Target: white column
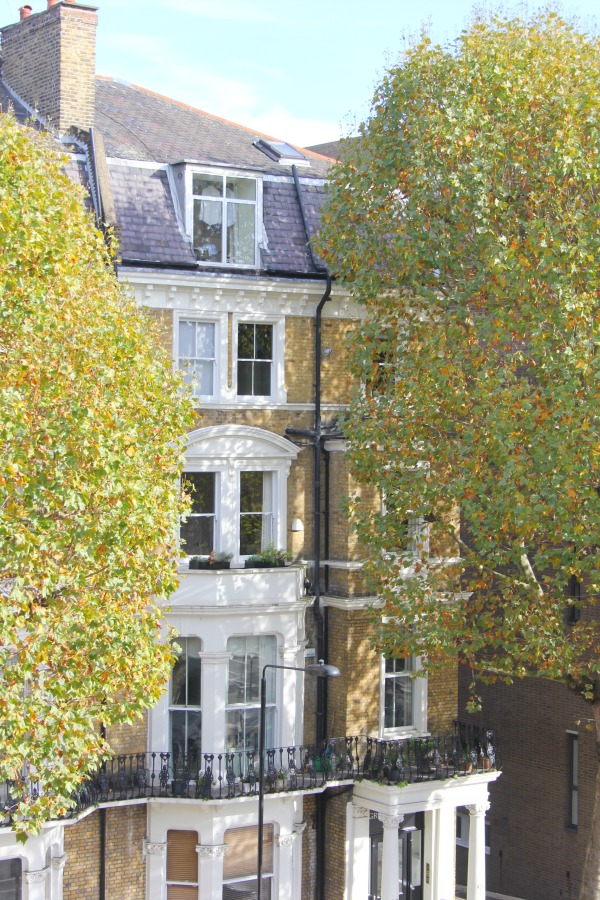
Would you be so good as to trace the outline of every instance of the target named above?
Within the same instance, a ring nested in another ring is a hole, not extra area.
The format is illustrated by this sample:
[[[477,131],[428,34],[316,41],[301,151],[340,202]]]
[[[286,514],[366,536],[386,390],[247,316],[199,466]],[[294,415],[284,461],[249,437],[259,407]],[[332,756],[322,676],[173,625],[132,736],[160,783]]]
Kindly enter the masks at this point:
[[[400,862],[398,829],[405,816],[388,816],[378,815],[383,827],[382,869],[381,900],[398,900],[399,888],[399,866]]]
[[[227,844],[203,845],[198,844],[196,848],[199,858],[199,883],[201,887],[201,894],[202,900],[222,900],[223,886],[223,858],[227,848]]]
[[[46,896],[46,882],[49,875],[49,868],[44,868],[39,870],[27,871],[23,873],[23,880],[25,884],[24,900],[45,900]]]
[[[369,890],[370,843],[369,832],[369,808],[358,806],[350,802],[347,806],[347,838],[348,850],[347,873],[347,884],[348,900],[363,900],[368,896]]]
[[[293,874],[293,846],[297,836],[296,832],[285,834],[276,835],[275,841],[278,848],[278,900],[295,900],[293,892],[294,879]]]
[[[202,753],[215,753],[215,758],[225,751],[225,710],[227,691],[227,667],[230,655],[227,651],[211,652],[202,650],[199,654],[202,666],[202,710],[207,712],[202,716]]]
[[[423,853],[423,900],[432,900],[434,893],[434,866],[436,841],[437,815],[435,811],[425,811],[424,816]]]
[[[297,838],[293,845],[293,860],[292,858],[294,887],[293,894],[294,900],[300,900],[302,893],[302,849],[303,841],[302,836],[307,826],[306,821],[294,823],[293,827],[296,834]]]
[[[432,900],[454,900],[455,896],[456,879],[455,875],[456,857],[456,807],[445,802],[437,811],[437,822],[435,852],[432,864],[434,868],[433,881]]]
[[[485,900],[485,813],[490,807],[489,802],[466,805],[470,817],[469,822],[468,878],[467,885],[467,900]]]
[[[64,867],[68,858],[69,857],[65,854],[51,858],[51,897],[54,899],[62,898],[63,884],[63,877]]]
[[[143,846],[146,857],[147,865],[147,890],[146,895],[149,900],[165,900],[166,896],[166,843],[145,841]]]
[[[302,702],[304,686],[302,673],[290,671],[279,671],[282,702],[277,704],[281,714],[280,733],[280,745],[286,747],[302,744],[302,733],[303,717]],[[280,665],[296,668],[303,668],[303,661],[299,654],[302,647],[297,643],[281,646],[279,653]],[[275,745],[279,744],[276,738]]]

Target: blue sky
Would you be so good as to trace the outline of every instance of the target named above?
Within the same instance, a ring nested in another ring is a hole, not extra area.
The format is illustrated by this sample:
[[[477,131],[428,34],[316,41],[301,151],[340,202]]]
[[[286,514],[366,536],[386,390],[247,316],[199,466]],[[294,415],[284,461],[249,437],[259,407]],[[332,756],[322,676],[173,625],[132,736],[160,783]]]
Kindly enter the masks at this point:
[[[466,0],[345,0],[165,0],[97,0],[99,19],[97,47],[97,73],[129,81],[293,143],[305,145],[337,139],[342,134],[351,133],[368,112],[372,91],[387,65],[395,62],[409,41],[426,25],[436,41],[452,41],[468,23],[474,6]],[[564,13],[577,15],[586,29],[596,26],[600,0],[579,0],[561,5]],[[0,26],[18,20],[19,0],[0,0]],[[46,0],[22,0],[32,5],[34,14],[46,8]],[[543,4],[532,2],[512,9],[537,9]]]

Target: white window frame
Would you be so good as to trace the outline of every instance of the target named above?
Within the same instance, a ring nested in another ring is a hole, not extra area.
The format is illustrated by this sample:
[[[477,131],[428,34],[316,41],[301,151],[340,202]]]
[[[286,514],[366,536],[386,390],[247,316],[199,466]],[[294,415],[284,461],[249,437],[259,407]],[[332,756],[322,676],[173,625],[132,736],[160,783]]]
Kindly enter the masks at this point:
[[[181,369],[179,362],[180,357],[179,336],[180,321],[195,322],[214,325],[215,329],[215,349],[213,387],[213,394],[205,395],[193,392],[193,400],[195,404],[214,402],[225,399],[227,395],[227,346],[228,342],[227,313],[217,316],[209,314],[205,315],[200,311],[194,310],[178,310],[174,312],[173,335],[173,357],[175,369]]]
[[[259,268],[259,251],[260,237],[262,230],[263,190],[262,179],[258,173],[240,169],[221,167],[197,166],[186,165],[185,184],[185,211],[186,233],[193,247],[193,214],[194,208],[193,175],[206,175],[226,177],[237,177],[249,179],[255,181],[256,187],[255,213],[254,258],[252,263],[241,263],[217,262],[209,260],[198,260],[199,265],[208,267],[244,269],[249,270]],[[251,201],[247,201],[245,205],[251,205]]]
[[[213,474],[215,478],[214,493],[215,491],[215,507],[213,519],[213,534],[214,546],[208,551],[214,550],[217,552],[221,551],[221,531],[220,527],[221,517],[221,487],[222,475],[218,470],[194,468],[186,468],[183,475],[193,474],[197,472],[208,474]],[[198,555],[196,552],[186,552],[182,547],[183,555],[187,558]],[[200,514],[190,513],[187,517],[187,521]],[[180,538],[181,536],[181,523],[180,525]]]
[[[411,680],[413,695],[413,722],[409,725],[391,728],[385,728],[385,685],[386,679],[385,664],[386,658],[383,654],[380,658],[380,737],[387,739],[398,737],[427,734],[427,677],[419,676],[412,677],[408,674],[395,677],[404,677]],[[412,656],[413,664],[412,672],[418,672],[422,667],[422,662],[420,656]]]
[[[240,555],[240,473],[244,471],[261,471],[271,475],[272,520],[272,543],[278,548],[285,550],[287,546],[287,481],[292,461],[297,458],[299,450],[287,440],[258,428],[247,426],[211,426],[194,432],[189,436],[185,472],[216,472],[215,523],[215,550],[233,553],[232,566],[241,566],[247,557]]]
[[[276,676],[276,670],[272,669],[267,675],[266,722],[266,750],[276,746],[277,723],[276,719],[277,711],[277,696],[278,684]],[[264,666],[259,655],[259,668],[257,673],[259,689],[259,694],[256,700],[243,703],[229,703],[229,697],[231,654],[227,672],[226,700],[225,711],[225,730],[227,734],[227,718],[229,713],[257,711],[257,718],[260,725],[260,683],[262,676],[262,670]],[[268,639],[272,641],[273,652],[272,657],[274,665],[278,658],[278,644],[277,635],[272,633],[255,635],[243,634],[231,634],[227,640],[227,649],[229,653],[230,642],[237,639],[262,641]],[[228,750],[238,750],[241,748],[227,747]],[[258,767],[258,755],[255,763]],[[271,689],[271,695],[269,695],[269,685]],[[247,650],[245,658],[247,659]]]
[[[232,370],[233,392],[237,403],[247,405],[262,405],[275,402],[280,403],[287,403],[287,392],[285,388],[285,316],[258,316],[235,313],[232,318]],[[271,391],[269,395],[238,395],[237,371],[238,357],[238,328],[240,324],[265,325],[272,325]]]
[[[179,712],[190,713],[199,713],[202,719],[202,672],[201,653],[203,648],[202,639],[194,635],[186,635],[176,638],[184,649],[186,669],[185,667],[186,692],[187,694],[188,665],[188,661],[190,657],[188,650],[188,640],[198,641],[199,647],[200,689],[199,705],[190,704],[178,705],[173,703],[172,693],[173,687],[173,668],[171,671],[168,688],[168,705],[169,723],[168,727],[169,739],[169,749],[172,754],[172,758],[174,761],[173,730],[172,714]],[[200,747],[198,747],[198,760],[201,760],[202,746],[202,738],[200,733]]]

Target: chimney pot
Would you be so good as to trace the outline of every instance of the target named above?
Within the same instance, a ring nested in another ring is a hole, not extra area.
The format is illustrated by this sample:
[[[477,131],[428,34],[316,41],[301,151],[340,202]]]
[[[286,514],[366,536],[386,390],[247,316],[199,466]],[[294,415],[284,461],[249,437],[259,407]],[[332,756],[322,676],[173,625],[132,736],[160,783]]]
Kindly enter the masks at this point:
[[[48,9],[55,5],[56,5],[61,1],[59,0],[47,0],[47,7]]]
[[[32,12],[32,7],[29,5],[24,5],[19,9],[20,17],[20,21],[21,21],[30,16]]]

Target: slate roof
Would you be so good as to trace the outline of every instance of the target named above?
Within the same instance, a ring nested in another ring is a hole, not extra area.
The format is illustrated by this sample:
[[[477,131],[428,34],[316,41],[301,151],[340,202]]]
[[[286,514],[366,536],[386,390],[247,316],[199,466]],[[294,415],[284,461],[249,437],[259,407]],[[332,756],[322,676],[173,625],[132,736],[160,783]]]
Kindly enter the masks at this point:
[[[183,160],[228,164],[243,167],[256,167],[265,172],[280,174],[286,170],[252,145],[255,140],[268,136],[136,86],[97,76],[96,83],[96,111],[95,124],[104,137],[108,157],[175,163]],[[318,154],[299,148],[311,162],[310,170],[302,169],[303,173],[325,178],[331,161]]]
[[[184,161],[233,166],[263,173],[263,214],[266,242],[261,251],[258,269],[264,272],[292,274],[314,274],[321,269],[314,266],[290,169],[275,162],[253,146],[253,142],[264,135],[138,87],[99,77],[97,81],[95,126],[104,139],[117,218],[121,229],[121,253],[125,262],[197,265],[191,246],[179,228],[166,172],[159,166]],[[310,161],[310,167],[298,168],[308,229],[312,237],[318,229],[320,208],[324,200],[324,180],[332,161],[309,151],[302,151]],[[147,163],[157,163],[156,168],[149,167]],[[198,266],[204,272],[210,267]],[[129,165],[116,160],[131,161]]]
[[[0,113],[7,113],[11,108],[17,120],[22,124],[31,119],[31,114],[22,104],[17,101],[7,89],[0,79]]]

